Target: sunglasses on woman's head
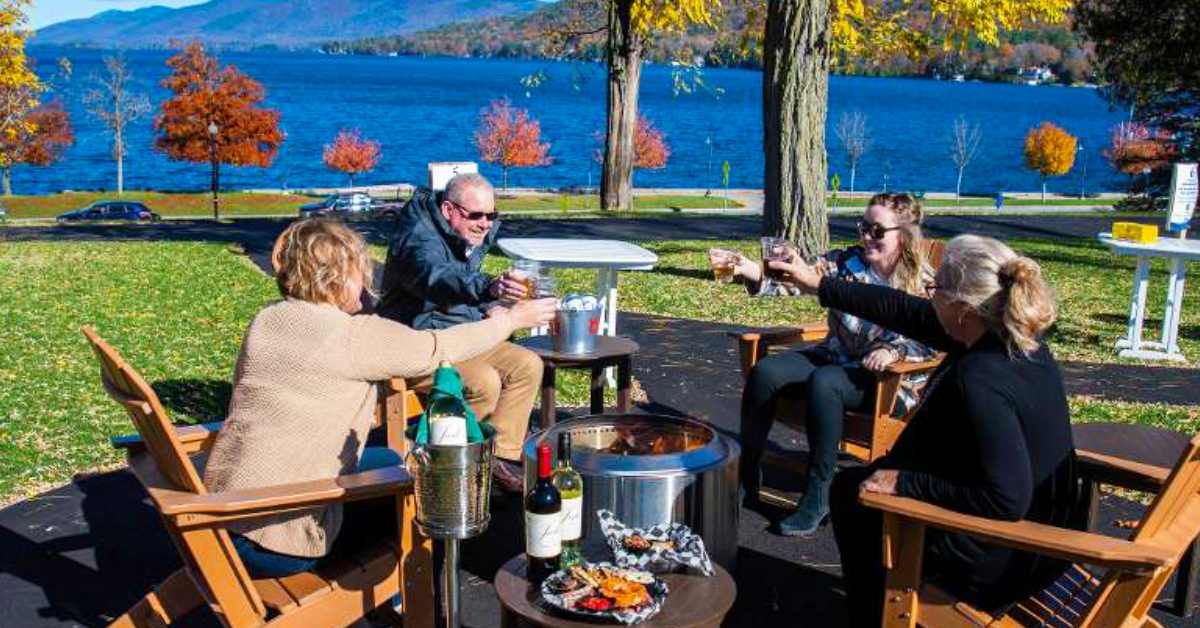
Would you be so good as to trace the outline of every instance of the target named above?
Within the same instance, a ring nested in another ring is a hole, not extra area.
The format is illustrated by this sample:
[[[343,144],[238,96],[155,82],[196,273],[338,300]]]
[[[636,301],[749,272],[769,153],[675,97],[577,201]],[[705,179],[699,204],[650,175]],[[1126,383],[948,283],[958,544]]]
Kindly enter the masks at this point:
[[[859,231],[861,235],[870,237],[872,239],[878,240],[884,238],[887,232],[902,229],[899,226],[887,227],[877,223],[864,220],[859,223]]]
[[[460,211],[465,218],[471,221],[478,221],[486,218],[493,222],[497,221],[501,218],[497,211],[488,212],[476,211],[471,211],[457,203],[453,201],[447,200],[450,204]]]

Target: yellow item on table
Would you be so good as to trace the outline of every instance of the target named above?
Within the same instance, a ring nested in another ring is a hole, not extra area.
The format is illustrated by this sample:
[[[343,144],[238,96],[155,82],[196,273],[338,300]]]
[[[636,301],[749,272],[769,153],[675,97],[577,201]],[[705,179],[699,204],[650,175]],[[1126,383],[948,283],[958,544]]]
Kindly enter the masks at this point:
[[[1158,227],[1155,225],[1148,225],[1136,223],[1124,222],[1115,222],[1112,226],[1112,234],[1115,239],[1126,240],[1144,243],[1153,243],[1157,241],[1158,237]]]

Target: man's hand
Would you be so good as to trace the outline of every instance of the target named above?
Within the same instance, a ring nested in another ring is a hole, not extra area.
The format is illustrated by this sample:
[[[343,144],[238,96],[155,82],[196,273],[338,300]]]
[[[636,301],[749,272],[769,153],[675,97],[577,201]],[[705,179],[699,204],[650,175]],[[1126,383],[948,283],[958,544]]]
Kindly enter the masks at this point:
[[[867,354],[861,361],[863,367],[876,372],[882,372],[885,368],[899,359],[898,353],[893,349],[885,347],[881,347]]]
[[[895,495],[898,476],[898,470],[877,470],[860,485],[861,491],[890,495]]]
[[[516,300],[527,298],[528,294],[526,285],[521,280],[524,274],[519,271],[510,270],[502,274],[493,280],[489,287],[489,293],[496,299],[504,298]]]

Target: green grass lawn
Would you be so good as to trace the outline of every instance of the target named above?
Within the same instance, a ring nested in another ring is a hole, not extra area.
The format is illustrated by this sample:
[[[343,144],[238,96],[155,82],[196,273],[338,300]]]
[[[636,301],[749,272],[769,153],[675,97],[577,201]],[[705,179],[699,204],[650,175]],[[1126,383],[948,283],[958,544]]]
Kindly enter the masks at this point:
[[[0,503],[67,480],[75,473],[119,464],[121,457],[106,444],[110,436],[133,431],[128,418],[100,389],[97,364],[77,328],[91,324],[151,381],[174,419],[185,423],[222,418],[230,391],[229,384],[241,337],[254,312],[278,295],[273,282],[227,245],[198,243],[5,243],[0,249],[0,299],[5,305],[0,333],[0,481]],[[745,325],[779,325],[819,319],[823,313],[812,298],[754,298],[737,286],[716,284],[707,270],[706,251],[712,245],[754,253],[754,241],[723,242],[671,241],[641,243],[661,255],[656,270],[621,274],[621,310]],[[1061,316],[1049,339],[1059,359],[1113,362],[1112,342],[1123,332],[1133,261],[1111,256],[1097,245],[1084,240],[1066,243],[1018,241],[1013,245],[1040,260],[1061,298]],[[1200,405],[1178,407],[1114,402],[1078,397],[1071,400],[1075,419],[1139,422],[1190,432],[1200,429]],[[1200,307],[1185,308],[1181,329],[1182,349],[1194,360],[1200,356]],[[561,404],[582,406],[587,400],[585,376],[567,371],[560,382]],[[563,290],[591,290],[595,274],[585,270],[556,271]],[[1151,312],[1161,312],[1165,269],[1154,266]],[[495,273],[508,267],[506,258],[492,255],[485,268]],[[1200,304],[1200,287],[1189,283],[1184,302]],[[375,245],[372,253],[382,260],[383,248]]]

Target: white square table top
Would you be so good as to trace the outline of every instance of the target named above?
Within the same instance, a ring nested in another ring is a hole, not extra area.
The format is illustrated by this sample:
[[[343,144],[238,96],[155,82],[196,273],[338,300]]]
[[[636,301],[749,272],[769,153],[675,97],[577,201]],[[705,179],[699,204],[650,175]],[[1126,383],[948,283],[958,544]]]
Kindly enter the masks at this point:
[[[610,268],[616,270],[649,270],[658,262],[658,255],[635,244],[614,240],[544,238],[500,238],[497,243],[500,249],[511,258],[534,260],[551,267],[597,268]]]
[[[1176,257],[1195,260],[1200,260],[1200,240],[1192,239],[1183,239],[1176,237],[1159,237],[1157,241],[1152,243],[1146,243],[1116,239],[1108,232],[1098,234],[1099,241],[1114,250],[1117,254],[1134,255],[1148,257]]]

